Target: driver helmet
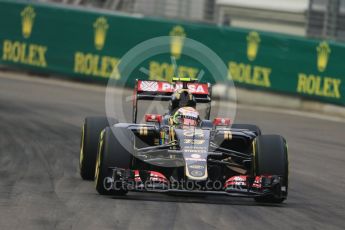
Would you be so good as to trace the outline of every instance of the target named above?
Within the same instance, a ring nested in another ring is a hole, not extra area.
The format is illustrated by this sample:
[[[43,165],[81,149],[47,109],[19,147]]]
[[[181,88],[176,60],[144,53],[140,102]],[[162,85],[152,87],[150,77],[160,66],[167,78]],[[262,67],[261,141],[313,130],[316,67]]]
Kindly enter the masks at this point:
[[[191,94],[188,90],[182,89],[178,90],[172,95],[172,98],[170,102],[169,107],[170,114],[172,114],[180,108],[185,107],[191,107],[195,108],[196,106],[196,100],[192,93]]]
[[[173,125],[195,126],[196,126],[199,124],[200,120],[199,114],[197,110],[195,108],[191,107],[182,107],[177,110],[172,117],[172,121]]]

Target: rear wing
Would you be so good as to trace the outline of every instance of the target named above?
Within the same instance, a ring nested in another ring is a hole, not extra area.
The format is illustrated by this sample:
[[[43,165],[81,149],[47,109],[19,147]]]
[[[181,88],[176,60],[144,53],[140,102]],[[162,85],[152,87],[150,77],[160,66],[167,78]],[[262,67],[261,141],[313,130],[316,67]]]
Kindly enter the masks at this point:
[[[174,85],[168,82],[160,81],[155,81],[139,80],[137,79],[136,81],[133,100],[133,123],[136,123],[137,119],[137,105],[139,100],[150,100],[163,101],[167,101],[171,100],[173,93],[177,90],[182,88],[182,82],[176,82]],[[211,103],[212,89],[211,84],[207,83],[197,83],[191,82],[187,84],[189,92],[191,92],[195,98],[197,103],[208,103],[207,116],[209,117]]]

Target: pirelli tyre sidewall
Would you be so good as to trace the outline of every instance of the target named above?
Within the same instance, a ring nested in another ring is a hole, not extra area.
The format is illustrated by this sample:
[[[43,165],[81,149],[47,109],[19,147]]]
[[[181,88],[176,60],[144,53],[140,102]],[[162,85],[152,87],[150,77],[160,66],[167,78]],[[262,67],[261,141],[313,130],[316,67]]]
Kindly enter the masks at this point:
[[[85,180],[92,180],[94,179],[96,159],[98,143],[100,134],[102,130],[108,126],[114,125],[119,122],[114,118],[109,119],[106,117],[87,117],[84,121],[81,134],[80,151],[79,163],[80,173],[81,177]]]
[[[286,186],[286,192],[282,192],[283,196],[282,198],[267,197],[256,198],[255,200],[260,202],[281,203],[286,199],[288,191],[288,174],[289,176],[288,167],[288,150],[286,140],[282,136],[278,135],[262,135],[257,137],[254,141],[254,168],[253,170],[255,175],[279,175],[283,176],[283,181],[282,186]]]
[[[103,130],[100,136],[96,165],[95,176],[95,184],[97,192],[102,195],[123,195],[127,193],[127,191],[120,182],[115,180],[113,184],[109,179],[112,175],[112,169],[109,167],[114,167],[120,169],[130,169],[133,159],[133,157],[131,153],[126,150],[134,147],[133,143],[132,132],[126,128],[118,127],[108,127]],[[120,137],[121,141],[117,138]],[[123,147],[126,146],[127,148]]]

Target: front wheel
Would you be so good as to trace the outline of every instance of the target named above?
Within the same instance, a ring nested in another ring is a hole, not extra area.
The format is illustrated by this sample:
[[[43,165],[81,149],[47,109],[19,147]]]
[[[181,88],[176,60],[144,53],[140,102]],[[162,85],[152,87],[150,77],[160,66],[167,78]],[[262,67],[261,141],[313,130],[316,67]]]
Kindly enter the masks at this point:
[[[288,153],[286,141],[282,136],[276,135],[261,135],[256,138],[254,142],[254,157],[255,161],[254,166],[254,173],[257,175],[274,175],[281,176],[282,179],[281,186],[277,192],[281,194],[278,196],[258,197],[254,199],[258,202],[281,203],[287,198],[288,186]]]
[[[96,164],[95,177],[96,189],[99,194],[104,195],[123,195],[127,193],[126,189],[120,181],[112,181],[112,168],[124,169],[125,170],[131,168],[132,159],[133,143],[133,133],[126,128],[116,127],[107,127],[101,134],[98,147],[98,151]]]
[[[114,118],[109,118],[99,116],[101,117],[89,117],[85,118],[82,128],[80,148],[79,166],[80,172],[82,179],[87,180],[92,180],[94,179],[97,150],[99,137],[102,130],[108,126],[111,126],[119,122]]]

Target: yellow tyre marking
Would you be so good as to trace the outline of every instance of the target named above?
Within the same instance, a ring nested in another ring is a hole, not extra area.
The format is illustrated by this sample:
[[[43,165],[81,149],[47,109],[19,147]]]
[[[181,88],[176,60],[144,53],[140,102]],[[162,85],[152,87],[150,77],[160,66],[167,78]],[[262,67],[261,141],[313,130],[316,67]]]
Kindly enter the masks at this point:
[[[254,175],[255,177],[256,175],[256,159],[255,161],[256,157],[256,139],[254,139],[252,143],[253,149],[253,163],[252,161],[254,172],[253,171]]]
[[[288,178],[290,176],[290,172],[289,167],[290,164],[289,159],[288,149],[288,145],[285,140],[286,150],[287,160],[287,164]],[[288,181],[289,183],[289,180]]]
[[[80,163],[79,161],[80,165],[80,168],[82,168],[82,165],[84,157],[84,152],[83,154],[84,148],[84,139],[85,135],[84,137],[85,133],[84,135],[85,129],[84,131],[85,127],[84,129],[85,124],[83,124],[82,129],[81,143],[80,152]]]
[[[103,141],[104,131],[105,131],[104,129],[101,133],[100,138],[98,150],[96,163],[95,172],[95,178],[94,176],[95,182],[95,183],[96,188],[98,184],[98,180],[100,169],[101,159],[101,155],[103,148]]]

